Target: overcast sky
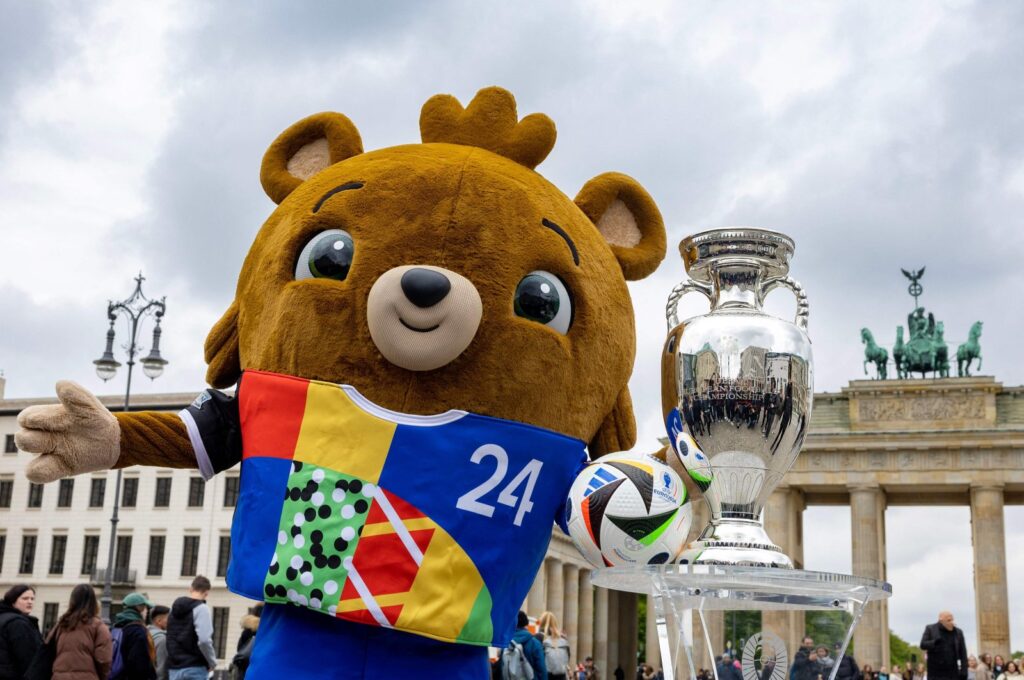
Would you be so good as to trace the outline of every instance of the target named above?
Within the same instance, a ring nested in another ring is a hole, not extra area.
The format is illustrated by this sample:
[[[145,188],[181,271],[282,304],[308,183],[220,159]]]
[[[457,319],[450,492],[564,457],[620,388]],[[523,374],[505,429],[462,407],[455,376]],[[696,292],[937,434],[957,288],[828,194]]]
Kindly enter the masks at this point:
[[[809,293],[818,390],[834,391],[862,374],[859,329],[867,325],[888,346],[912,306],[900,268],[927,267],[922,302],[942,320],[953,352],[973,321],[984,320],[984,372],[1011,386],[1024,383],[1021,257],[1024,252],[1024,2],[782,3],[562,2],[184,3],[146,2],[49,3],[0,0],[0,361],[10,398],[50,395],[55,379],[72,378],[101,393],[118,392],[124,382],[103,386],[90,365],[103,349],[106,299],[127,296],[141,268],[149,294],[168,296],[163,351],[171,362],[163,379],[137,382],[139,391],[197,391],[203,387],[202,343],[206,332],[230,301],[241,261],[256,230],[274,207],[258,185],[259,160],[273,138],[292,122],[320,110],[342,110],[358,125],[367,149],[418,141],[418,109],[430,95],[446,91],[467,102],[480,87],[497,84],[514,91],[522,115],[541,110],[557,122],[559,141],[539,171],[570,195],[600,171],[621,170],[643,182],[660,206],[669,230],[669,257],[653,277],[632,287],[638,319],[638,357],[632,386],[644,448],[661,434],[656,358],[664,335],[663,298],[684,273],[674,247],[687,233],[741,223],[781,230],[797,239],[792,272]],[[888,512],[889,575],[897,592],[890,608],[893,628],[912,642],[940,608],[954,609],[972,647],[975,631],[968,510],[896,508]],[[848,509],[814,508],[807,513],[808,567],[849,571]],[[1007,510],[1011,582],[1024,578],[1024,513]],[[1012,604],[1014,648],[1024,647],[1024,618]],[[778,291],[768,309],[789,316],[795,305]],[[707,303],[688,299],[683,313],[701,313]],[[936,520],[950,531],[934,543]]]

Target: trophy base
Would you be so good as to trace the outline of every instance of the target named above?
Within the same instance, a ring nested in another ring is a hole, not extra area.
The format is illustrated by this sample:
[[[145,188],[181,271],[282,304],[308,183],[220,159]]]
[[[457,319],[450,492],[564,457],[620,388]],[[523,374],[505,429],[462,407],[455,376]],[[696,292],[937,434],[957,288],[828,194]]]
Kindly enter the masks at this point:
[[[719,520],[708,525],[698,539],[687,545],[676,561],[681,564],[756,567],[766,567],[786,569],[794,569],[794,563],[777,545],[773,544],[760,523],[752,521]]]
[[[648,611],[654,611],[660,657],[666,680],[697,679],[699,669],[710,669],[713,679],[719,680],[719,655],[728,650],[740,663],[743,680],[787,680],[790,666],[796,662],[799,643],[805,631],[804,611],[813,614],[816,641],[836,651],[833,665],[815,677],[834,680],[855,628],[869,602],[887,599],[892,593],[889,583],[847,575],[797,570],[669,564],[643,567],[616,567],[593,570],[590,581],[596,586],[647,595]],[[723,628],[718,628],[718,639],[714,639],[713,621],[724,627],[726,615],[733,617],[733,649],[723,650]],[[799,618],[791,619],[787,612],[799,612]]]

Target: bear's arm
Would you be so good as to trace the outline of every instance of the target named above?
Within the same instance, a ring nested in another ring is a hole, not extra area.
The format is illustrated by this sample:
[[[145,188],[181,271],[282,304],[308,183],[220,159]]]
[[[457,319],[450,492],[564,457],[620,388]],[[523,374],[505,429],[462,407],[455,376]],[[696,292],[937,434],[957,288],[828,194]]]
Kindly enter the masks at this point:
[[[114,467],[121,468],[137,465],[161,467],[197,469],[198,465],[195,453],[185,425],[178,414],[168,412],[142,411],[114,414],[120,427],[120,455]]]

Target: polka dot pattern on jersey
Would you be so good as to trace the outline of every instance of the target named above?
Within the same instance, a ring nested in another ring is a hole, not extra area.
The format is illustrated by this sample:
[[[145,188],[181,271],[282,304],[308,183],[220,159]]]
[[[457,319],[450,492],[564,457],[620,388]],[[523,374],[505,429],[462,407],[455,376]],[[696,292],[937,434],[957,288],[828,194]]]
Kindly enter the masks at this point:
[[[284,496],[276,548],[264,584],[264,597],[267,602],[296,604],[334,615],[347,574],[344,564],[353,556],[372,502],[374,486],[356,478],[310,464],[293,461]]]

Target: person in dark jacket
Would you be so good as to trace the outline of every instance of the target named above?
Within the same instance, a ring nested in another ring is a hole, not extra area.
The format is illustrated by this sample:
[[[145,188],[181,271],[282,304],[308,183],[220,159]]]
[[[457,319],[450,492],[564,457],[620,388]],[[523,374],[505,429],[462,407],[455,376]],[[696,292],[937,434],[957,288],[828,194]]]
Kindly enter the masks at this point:
[[[156,658],[155,649],[151,636],[145,624],[146,614],[153,605],[142,593],[130,593],[123,599],[123,609],[115,616],[114,629],[122,629],[120,651],[123,663],[122,670],[115,680],[156,680],[155,662]]]
[[[167,629],[168,663],[170,680],[206,680],[209,671],[215,670],[216,662],[216,654],[212,642],[213,630],[211,613],[205,602],[211,588],[210,580],[201,575],[195,577],[190,586],[189,595],[177,598],[172,605]]]
[[[927,652],[927,680],[966,680],[968,675],[968,666],[967,651],[962,630],[956,627],[952,613],[944,611],[939,614],[938,622],[926,626],[921,642],[920,647]]]
[[[858,666],[853,655],[847,652],[839,663],[839,667],[836,673],[836,680],[861,680],[861,670]]]
[[[720,661],[716,665],[716,669],[718,680],[742,680],[742,676],[732,662],[731,656],[727,652],[720,657]]]
[[[35,590],[30,586],[21,583],[8,589],[0,602],[0,680],[20,680],[29,666],[34,655],[43,642],[37,619],[31,615],[35,597]]]

